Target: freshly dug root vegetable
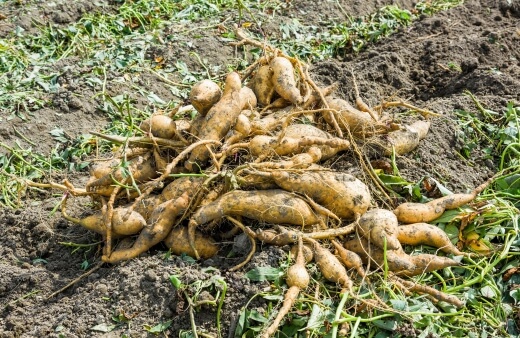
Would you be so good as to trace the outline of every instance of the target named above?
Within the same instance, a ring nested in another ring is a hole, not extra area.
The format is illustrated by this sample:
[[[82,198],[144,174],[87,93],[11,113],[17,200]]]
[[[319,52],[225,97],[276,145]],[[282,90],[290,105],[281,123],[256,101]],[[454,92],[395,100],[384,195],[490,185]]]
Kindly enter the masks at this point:
[[[319,269],[324,277],[329,281],[337,283],[342,287],[344,291],[351,290],[353,285],[353,281],[349,278],[346,270],[342,263],[339,261],[337,257],[328,250],[322,247],[317,241],[307,238],[305,240],[311,243],[314,253],[314,260]]]
[[[203,117],[211,108],[211,107],[219,101],[222,95],[222,92],[219,86],[214,82],[208,79],[206,79],[196,83],[192,88],[190,92],[189,98],[192,105]]]
[[[286,155],[292,155],[304,152],[306,147],[313,146],[328,146],[327,153],[330,154],[336,154],[341,151],[348,150],[350,147],[350,143],[346,140],[338,138],[330,138],[311,137],[303,136],[299,138],[293,138],[285,137],[279,142],[278,137],[274,137],[262,135],[258,135],[251,140],[249,145],[249,149],[252,155],[256,157],[264,156],[277,155],[283,156]]]
[[[375,144],[376,148],[380,148],[379,152],[386,156],[391,156],[394,151],[398,155],[402,155],[410,152],[416,148],[419,145],[420,141],[426,137],[430,126],[430,121],[417,121],[408,126],[404,126],[400,129],[376,138],[377,140]]]
[[[131,176],[136,183],[143,183],[159,176],[154,165],[154,161],[150,153],[146,156],[141,156],[131,159],[127,168],[125,169],[119,166],[114,169],[109,173],[95,180],[89,182],[86,186],[87,191],[97,191],[98,188],[103,188],[108,187],[116,182],[121,182],[128,177],[127,173],[130,173]]]
[[[164,240],[166,245],[174,255],[178,255],[185,254],[192,257],[196,257],[196,255],[203,259],[208,259],[216,255],[219,249],[217,243],[209,236],[198,231],[195,232],[194,249],[193,249],[188,240],[188,228],[185,226],[180,226],[174,228]]]
[[[322,139],[338,139],[327,132],[320,129],[312,125],[308,124],[292,124],[285,129],[285,133],[284,137],[292,138],[297,139],[303,136],[308,137],[314,137]],[[321,158],[324,161],[331,158],[337,154],[338,150],[334,147],[327,145],[322,145],[316,144],[315,146],[319,147],[322,153]],[[350,148],[349,146],[345,145],[347,148],[342,150]],[[338,140],[343,140],[340,138]]]
[[[396,276],[390,276],[391,280],[398,285],[404,289],[405,291],[421,293],[422,294],[427,294],[439,301],[443,301],[451,304],[459,308],[463,307],[464,303],[456,297],[445,293],[431,287],[419,284],[409,281],[402,279]]]
[[[386,262],[390,271],[395,271],[410,270],[414,268],[414,264],[408,255],[402,249],[394,250],[386,250],[386,256],[384,250],[368,242],[368,240],[362,237],[358,237],[344,243],[345,248],[358,254],[366,265],[371,261],[376,265],[376,268],[383,268],[385,261],[385,255],[386,257]]]
[[[305,195],[332,212],[340,218],[348,219],[356,216],[364,214],[370,205],[370,193],[367,186],[362,182],[353,176],[346,173],[327,171],[304,171],[300,172],[290,171],[273,171],[271,175],[277,185],[284,190],[295,192]],[[396,219],[392,212],[389,212],[392,217]]]
[[[410,223],[428,223],[438,218],[447,210],[455,209],[464,205],[470,202],[492,182],[493,178],[491,178],[476,188],[471,193],[465,194],[454,194],[445,196],[431,201],[427,203],[404,203],[400,205],[393,211],[400,222],[409,224]]]
[[[277,189],[273,190],[242,191],[236,190],[223,195],[213,202],[199,208],[194,214],[189,222],[190,238],[190,244],[194,241],[194,232],[197,226],[219,219],[225,216],[241,216],[252,219],[269,223],[282,224],[288,224],[302,226],[310,226],[316,224],[323,224],[323,220],[313,212],[312,208],[303,200],[292,194],[283,190]]]
[[[201,187],[205,177],[189,176],[184,176],[174,180],[163,188],[160,195],[163,201],[171,200],[172,199],[176,199],[186,192],[191,196],[193,196],[197,190]]]
[[[294,73],[294,68],[289,60],[283,57],[276,57],[271,60],[269,65],[273,73],[272,77],[272,81],[275,91],[284,99],[290,102],[295,105],[299,105],[303,103],[303,98],[297,86]]]
[[[145,132],[151,133],[153,136],[165,139],[173,139],[177,132],[176,125],[175,121],[169,117],[165,115],[154,115],[149,119],[142,121],[139,127]]]
[[[454,255],[466,255],[466,253],[460,251],[450,240],[447,234],[443,230],[436,226],[426,223],[414,223],[399,226],[397,229],[397,238],[401,244],[416,246],[419,245],[428,245],[437,248],[446,253],[450,253]]]
[[[257,230],[256,234],[256,238],[264,243],[281,246],[295,243],[298,237],[314,239],[327,239],[350,234],[356,231],[354,223],[346,226],[338,228],[334,228],[311,232],[303,232],[296,230],[289,230],[280,226],[276,226],[277,232],[272,229],[264,230]]]
[[[133,235],[141,231],[146,224],[146,220],[138,213],[134,211],[129,213],[127,208],[123,207],[114,208],[112,220],[112,233],[113,237],[123,237]],[[105,222],[105,217],[101,211],[81,219],[74,218],[68,215],[65,210],[65,205],[63,202],[62,207],[62,214],[64,218],[89,230],[97,233],[103,235],[106,233]]]
[[[332,116],[334,116],[340,128],[345,131],[350,130],[354,135],[364,134],[370,132],[374,132],[384,128],[378,125],[372,118],[370,115],[355,108],[345,100],[331,97],[325,97],[328,107],[335,110],[339,113],[333,115],[330,113],[324,113],[323,116],[324,120],[331,126],[333,126]]]
[[[346,249],[339,243],[335,240],[330,240],[336,249],[336,253],[339,257],[342,263],[349,269],[354,268],[361,277],[364,278],[366,277],[366,272],[362,266],[363,262],[360,256],[354,252]]]
[[[244,107],[251,105],[256,104],[256,99],[252,90],[246,87],[242,88],[240,77],[236,72],[232,72],[227,77],[224,92],[221,99],[210,109],[201,124],[196,136],[202,140],[213,140],[220,141],[229,132],[235,123],[237,118]],[[201,145],[193,150],[188,160],[185,164],[186,169],[193,171],[200,166],[209,158],[210,152],[206,145]]]
[[[258,104],[262,107],[268,106],[271,102],[275,91],[272,81],[273,71],[268,65],[264,65],[259,68],[257,72],[252,79],[250,85],[258,100]]]
[[[101,162],[95,165],[90,169],[90,174],[92,182],[93,181],[111,173],[114,169],[115,168],[121,164],[119,163],[121,163],[119,159],[111,159],[113,160],[109,160]]]
[[[294,304],[300,291],[306,289],[310,281],[310,277],[305,265],[305,258],[303,252],[303,243],[301,237],[298,240],[298,251],[295,262],[288,270],[287,273],[286,282],[289,287],[284,297],[283,304],[276,317],[271,324],[261,336],[261,337],[266,338],[273,336],[278,329],[282,319],[289,311]]]
[[[314,255],[312,250],[311,247],[305,244],[304,244],[302,248],[303,254],[305,261],[305,263],[310,263],[313,259]],[[291,256],[297,258],[298,256],[299,245],[293,245],[290,250]]]
[[[369,240],[369,242],[384,250],[386,240],[386,250],[394,250],[401,249],[401,245],[397,238],[398,224],[397,217],[390,211],[382,209],[372,209],[363,214],[358,221],[358,231],[361,235]]]
[[[115,263],[137,257],[148,250],[153,246],[164,240],[171,231],[177,217],[182,213],[184,209],[188,207],[189,201],[189,197],[187,191],[181,196],[174,200],[169,200],[157,206],[151,216],[149,221],[141,232],[131,248],[117,250],[111,253],[109,257],[103,255],[102,260],[108,263]]]
[[[417,255],[409,256],[412,263],[413,263],[413,267],[408,269],[399,271],[395,271],[396,274],[402,276],[414,276],[419,275],[423,273],[429,272],[453,266],[459,266],[460,263],[452,259],[445,257],[429,254],[419,254]]]

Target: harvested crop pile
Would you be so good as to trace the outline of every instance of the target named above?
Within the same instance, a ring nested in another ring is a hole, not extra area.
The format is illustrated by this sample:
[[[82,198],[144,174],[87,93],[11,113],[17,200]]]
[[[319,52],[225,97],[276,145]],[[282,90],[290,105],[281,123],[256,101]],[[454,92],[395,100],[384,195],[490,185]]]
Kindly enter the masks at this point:
[[[62,214],[68,220],[102,235],[104,242],[102,261],[111,264],[137,257],[163,240],[175,255],[184,253],[199,259],[210,258],[218,253],[219,241],[243,231],[251,241],[251,251],[243,261],[232,269],[240,269],[253,256],[257,241],[272,245],[297,244],[296,261],[287,274],[288,289],[282,308],[273,323],[264,333],[265,338],[274,335],[279,324],[310,280],[302,250],[307,249],[323,278],[338,285],[343,293],[352,293],[355,284],[346,271],[352,268],[364,279],[369,269],[390,272],[394,284],[406,291],[424,293],[459,307],[464,306],[461,301],[430,287],[411,285],[404,278],[461,264],[447,256],[423,254],[408,255],[401,245],[430,245],[450,254],[464,255],[441,230],[428,223],[441,216],[445,209],[453,209],[470,202],[486,187],[487,182],[470,193],[449,196],[424,204],[405,203],[390,210],[377,208],[373,194],[388,196],[369,167],[368,156],[388,157],[409,153],[424,139],[436,114],[401,101],[385,102],[373,109],[362,101],[356,87],[356,108],[335,95],[335,86],[320,88],[309,76],[308,65],[271,47],[250,39],[237,29],[236,34],[242,39],[237,45],[252,45],[263,49],[265,54],[241,73],[233,72],[228,74],[221,90],[218,84],[207,79],[193,86],[190,96],[191,104],[167,113],[158,113],[141,124],[142,135],[126,138],[97,134],[101,138],[123,146],[116,158],[92,168],[86,189],[75,188],[68,183],[37,185],[66,190],[66,196],[61,205]],[[344,152],[351,152],[362,164],[370,180],[330,169],[330,163]],[[71,202],[71,196],[91,196],[94,214],[80,220],[68,214],[66,201]],[[400,105],[413,109],[421,115],[408,124],[397,123],[386,110]],[[117,247],[116,239],[137,235],[131,247]],[[195,110],[198,115],[193,119],[187,117]],[[394,201],[388,198],[385,205],[393,205]],[[328,249],[335,248],[336,254]]]

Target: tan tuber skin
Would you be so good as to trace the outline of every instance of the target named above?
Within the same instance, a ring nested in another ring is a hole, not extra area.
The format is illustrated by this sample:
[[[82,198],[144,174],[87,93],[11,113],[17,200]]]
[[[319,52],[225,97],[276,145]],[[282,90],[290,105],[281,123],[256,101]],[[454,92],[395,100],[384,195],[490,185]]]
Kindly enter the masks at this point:
[[[192,88],[190,92],[189,98],[192,105],[203,117],[211,108],[211,107],[219,101],[222,95],[222,92],[219,86],[214,82],[208,79],[206,79],[196,83]]]
[[[303,103],[303,98],[297,86],[294,74],[294,68],[289,60],[283,57],[276,57],[271,60],[270,65],[269,65],[273,72],[272,79],[272,83],[276,92],[284,99],[290,102],[295,105],[299,105]]]
[[[379,137],[378,146],[382,146],[382,153],[386,156],[391,156],[394,151],[398,155],[406,154],[414,150],[427,135],[430,125],[430,121],[417,121],[408,126],[403,126],[398,130],[389,132],[389,133]]]
[[[367,186],[359,180],[352,176],[346,173],[329,171],[305,171],[301,172],[293,171],[273,171],[271,175],[277,185],[285,190],[299,193],[308,197],[329,210],[340,218],[347,219],[351,219],[358,215],[364,214],[370,205],[371,196]],[[390,212],[391,216],[396,217]]]
[[[140,129],[147,133],[151,133],[153,136],[165,139],[173,139],[177,132],[177,127],[175,121],[169,117],[165,115],[154,115],[149,119],[147,119],[141,122]]]
[[[445,232],[437,226],[426,223],[414,223],[412,224],[402,225],[397,228],[397,238],[401,244],[414,246],[421,245],[426,245],[434,247],[446,253],[456,255],[466,255],[466,253],[460,251],[451,241]]]
[[[305,258],[303,252],[303,245],[302,238],[299,236],[298,243],[298,251],[295,262],[288,270],[287,273],[286,282],[289,287],[285,294],[283,304],[276,317],[271,324],[262,335],[263,338],[268,338],[274,335],[278,329],[282,319],[289,311],[294,304],[300,291],[306,289],[310,281],[310,277],[305,265]]]
[[[314,253],[314,260],[316,263],[324,278],[332,282],[338,283],[343,289],[343,291],[348,291],[352,289],[353,283],[351,279],[349,278],[346,270],[343,264],[339,261],[337,257],[328,250],[324,248],[316,241],[309,238],[304,239],[310,243],[311,243]]]
[[[400,222],[409,224],[410,223],[428,223],[438,218],[443,214],[445,210],[451,210],[462,206],[470,202],[491,183],[493,178],[489,178],[486,182],[474,189],[471,193],[465,194],[454,194],[445,196],[423,204],[421,203],[404,203],[398,206],[394,211],[394,213]]]
[[[133,235],[141,231],[146,224],[146,220],[138,213],[134,211],[129,213],[127,208],[121,207],[114,209],[112,221],[112,232],[114,237],[121,237]],[[78,219],[67,215],[64,209],[64,204],[62,207],[62,214],[64,218],[89,230],[97,233],[103,235],[106,233],[105,224],[105,218],[101,211],[82,219]]]
[[[252,79],[250,85],[258,100],[259,106],[264,107],[270,104],[274,94],[275,89],[272,83],[273,70],[267,65],[265,65],[260,67],[255,75]]]
[[[289,224],[301,226],[310,226],[316,224],[323,224],[323,220],[315,214],[311,207],[303,200],[299,198],[295,195],[280,189],[267,190],[245,191],[237,190],[226,193],[213,202],[199,208],[194,214],[189,222],[190,242],[194,248],[194,231],[200,225],[208,223],[226,216],[241,216],[252,219],[269,223],[282,224]]]
[[[216,255],[219,249],[217,243],[209,236],[196,230],[194,243],[195,247],[195,251],[191,246],[188,239],[188,228],[185,226],[180,226],[174,228],[164,240],[164,242],[170,250],[172,254],[177,255],[185,254],[194,258],[198,254],[201,259],[208,259]]]
[[[393,250],[400,249],[401,245],[397,238],[398,221],[396,216],[390,211],[382,209],[372,209],[363,214],[358,221],[358,229],[359,233],[373,244],[382,249],[386,248],[388,250]]]
[[[189,204],[189,197],[187,193],[174,200],[169,200],[157,206],[153,212],[147,224],[141,232],[131,248],[117,250],[111,253],[109,257],[105,256],[101,257],[103,261],[109,263],[116,263],[123,260],[127,260],[136,257],[150,249],[153,246],[165,239],[168,234],[171,230],[177,218]]]
[[[242,88],[240,76],[235,71],[227,75],[224,92],[221,98],[208,112],[201,122],[196,135],[201,140],[214,140],[218,141],[224,138],[231,129],[235,123],[237,118],[243,109],[256,106],[256,98],[251,89],[246,87]],[[206,146],[202,145],[193,150],[185,166],[189,171],[194,171],[203,166],[203,163],[210,157],[210,153]]]

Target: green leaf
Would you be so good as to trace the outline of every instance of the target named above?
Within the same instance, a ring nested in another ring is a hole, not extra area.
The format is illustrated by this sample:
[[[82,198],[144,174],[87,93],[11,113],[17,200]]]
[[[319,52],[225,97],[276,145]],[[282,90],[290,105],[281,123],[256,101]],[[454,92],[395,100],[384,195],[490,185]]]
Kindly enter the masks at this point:
[[[149,333],[156,334],[163,332],[171,326],[172,322],[172,320],[168,320],[168,321],[160,323],[152,327],[151,327],[147,325],[144,326],[145,330],[149,332]]]
[[[459,239],[458,238],[459,230],[456,225],[451,224],[449,224],[445,226],[444,230],[447,234],[449,238],[454,245],[458,242]]]
[[[282,276],[283,276],[283,271],[278,268],[270,267],[256,267],[245,274],[246,277],[252,281],[274,281],[278,279]]]
[[[387,320],[379,320],[381,319],[373,321],[373,324],[380,328],[390,331],[394,331],[397,327],[397,323],[396,320],[391,319]]]
[[[169,277],[170,281],[175,288],[178,289],[183,288],[184,286],[181,281],[178,277],[177,275],[170,275]]]
[[[100,324],[99,324],[89,329],[92,331],[102,332],[107,333],[112,331],[118,326],[116,325],[110,325],[104,323]]]
[[[484,297],[489,298],[495,298],[497,295],[495,290],[489,286],[484,286],[484,287],[480,289],[480,292]]]
[[[257,321],[258,322],[265,323],[269,322],[267,321],[269,320],[260,313],[256,310],[251,310],[249,316],[250,319]]]

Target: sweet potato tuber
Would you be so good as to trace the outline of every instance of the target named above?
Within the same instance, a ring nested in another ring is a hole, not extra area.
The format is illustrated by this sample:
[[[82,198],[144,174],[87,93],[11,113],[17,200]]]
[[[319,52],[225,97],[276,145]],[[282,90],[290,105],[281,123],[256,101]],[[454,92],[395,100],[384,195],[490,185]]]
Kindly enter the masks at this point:
[[[188,229],[184,226],[180,226],[173,229],[163,241],[173,254],[177,255],[186,254],[192,257],[196,257],[196,253],[192,248],[188,240]],[[195,234],[194,247],[200,258],[204,259],[208,259],[216,255],[219,249],[217,243],[210,237],[196,230]]]
[[[450,253],[456,255],[466,255],[462,252],[454,245],[453,245],[446,233],[438,227],[427,223],[414,223],[412,224],[402,225],[397,228],[397,237],[400,243],[403,244],[415,246],[420,245],[428,245],[437,248],[446,253]]]
[[[117,182],[121,183],[128,178],[131,185],[132,180],[136,183],[142,183],[157,177],[159,175],[154,165],[154,161],[150,153],[145,156],[139,156],[131,159],[125,167],[121,165],[115,168],[109,173],[97,179],[89,181],[86,186],[87,191],[95,191],[99,194],[103,194],[105,196],[110,196],[112,189],[104,189]],[[106,194],[102,193],[106,190]]]
[[[331,97],[330,96],[325,98],[329,108],[336,110],[338,112],[334,116],[339,126],[343,130],[349,130],[356,135],[375,131],[383,128],[377,125],[370,115],[355,108],[345,100]],[[323,113],[323,117],[328,124],[333,126],[332,111]]]
[[[391,156],[394,150],[397,155],[402,155],[410,152],[418,146],[421,140],[425,138],[429,130],[430,122],[428,121],[417,121],[410,125],[401,127],[401,129],[389,132],[389,133],[376,138],[376,148],[380,148],[379,150],[384,156]]]
[[[242,88],[240,77],[235,71],[227,75],[224,92],[221,98],[208,112],[201,123],[196,135],[200,140],[221,140],[228,133],[235,123],[237,118],[242,110],[250,105],[256,105],[256,99],[252,90],[246,87]],[[209,151],[205,145],[201,145],[193,150],[188,160],[185,164],[186,169],[193,171],[205,162],[209,157]]]
[[[330,240],[336,249],[336,253],[339,257],[341,261],[346,267],[350,269],[354,268],[361,277],[364,278],[366,277],[366,272],[361,264],[363,263],[361,257],[353,251],[348,250],[335,240]]]
[[[409,256],[402,249],[394,250],[386,250],[386,256],[384,250],[368,242],[368,240],[362,237],[358,237],[344,243],[345,248],[358,254],[366,265],[371,261],[376,265],[376,268],[382,268],[385,263],[385,255],[389,271],[397,271],[413,269],[414,265]]]
[[[430,272],[448,267],[461,265],[456,261],[451,258],[428,254],[419,254],[417,255],[409,256],[412,263],[413,263],[413,267],[406,269],[398,271],[394,270],[397,275],[408,276],[414,276],[419,275],[426,272]]]
[[[166,139],[172,139],[176,135],[177,129],[175,121],[169,117],[165,115],[153,115],[152,117],[141,122],[140,127],[144,132],[151,133],[153,136]]]
[[[290,171],[273,171],[271,175],[277,185],[285,190],[300,193],[309,197],[316,202],[329,210],[340,218],[352,218],[356,215],[360,215],[364,214],[370,205],[370,193],[367,187],[364,183],[347,173],[327,171],[304,171],[300,172]],[[395,219],[395,217],[390,211],[390,215]]]
[[[264,135],[259,135],[250,140],[249,149],[252,155],[256,157],[263,156],[292,155],[304,152],[307,147],[314,146],[328,146],[327,154],[337,154],[338,152],[346,150],[350,148],[350,143],[346,140],[338,138],[325,138],[308,136],[303,136],[299,138],[284,137],[279,143],[278,138]]]
[[[123,207],[114,208],[112,220],[112,233],[114,237],[121,237],[133,235],[141,231],[146,224],[146,222],[142,215],[134,211],[129,213],[127,208]],[[85,228],[92,231],[103,235],[106,233],[105,224],[105,218],[102,212],[98,212],[82,219],[78,219],[67,215],[63,207],[62,208],[62,213],[64,218]]]
[[[294,73],[294,68],[289,60],[283,57],[276,57],[271,60],[269,65],[273,73],[272,77],[272,81],[275,91],[284,99],[290,102],[295,105],[300,105],[303,101],[300,91],[297,86]]]
[[[358,230],[361,235],[369,240],[373,244],[382,249],[383,249],[386,244],[386,250],[392,250],[401,249],[401,246],[397,238],[397,232],[398,224],[397,217],[390,211],[382,209],[372,209],[363,214],[358,221]]]
[[[277,330],[283,318],[294,304],[301,289],[306,289],[310,281],[310,277],[305,265],[305,260],[303,252],[303,245],[301,237],[298,240],[298,251],[295,262],[288,270],[287,273],[286,281],[289,288],[285,293],[283,304],[276,317],[268,328],[267,328],[262,337],[267,338],[272,336]]]
[[[254,76],[251,81],[250,86],[254,92],[258,100],[258,104],[262,107],[268,106],[271,102],[275,90],[274,86],[272,82],[273,70],[268,65],[264,65],[259,68],[257,72]]]
[[[196,83],[192,88],[190,92],[189,98],[192,105],[203,117],[211,108],[211,107],[219,101],[222,95],[222,91],[216,83],[208,79],[206,79]]]
[[[311,243],[314,253],[314,260],[319,269],[324,277],[329,281],[337,283],[344,289],[351,290],[353,285],[352,280],[348,276],[347,272],[345,268],[334,254],[333,254],[328,250],[322,247],[317,241],[308,238],[305,240]]]
[[[123,260],[134,258],[145,252],[153,246],[165,239],[165,238],[171,230],[177,217],[182,213],[184,209],[188,207],[189,201],[189,197],[187,191],[181,196],[174,200],[169,200],[157,206],[153,212],[149,220],[144,228],[141,232],[131,248],[117,250],[111,253],[109,257],[103,256],[102,261],[109,263],[116,263]]]
[[[303,226],[307,226],[323,223],[322,219],[315,214],[312,209],[305,201],[290,193],[280,189],[268,190],[244,191],[237,190],[232,191],[221,196],[213,202],[199,208],[192,217],[189,223],[190,237],[198,226],[221,218],[225,216],[241,216],[252,219],[269,223],[282,224],[289,224]]]
[[[394,213],[400,222],[405,223],[419,223],[423,222],[428,223],[438,218],[443,214],[445,210],[451,210],[462,206],[470,202],[492,182],[492,177],[486,181],[486,182],[474,189],[471,193],[465,194],[454,194],[445,196],[431,201],[427,203],[404,203],[398,206],[394,211]]]

